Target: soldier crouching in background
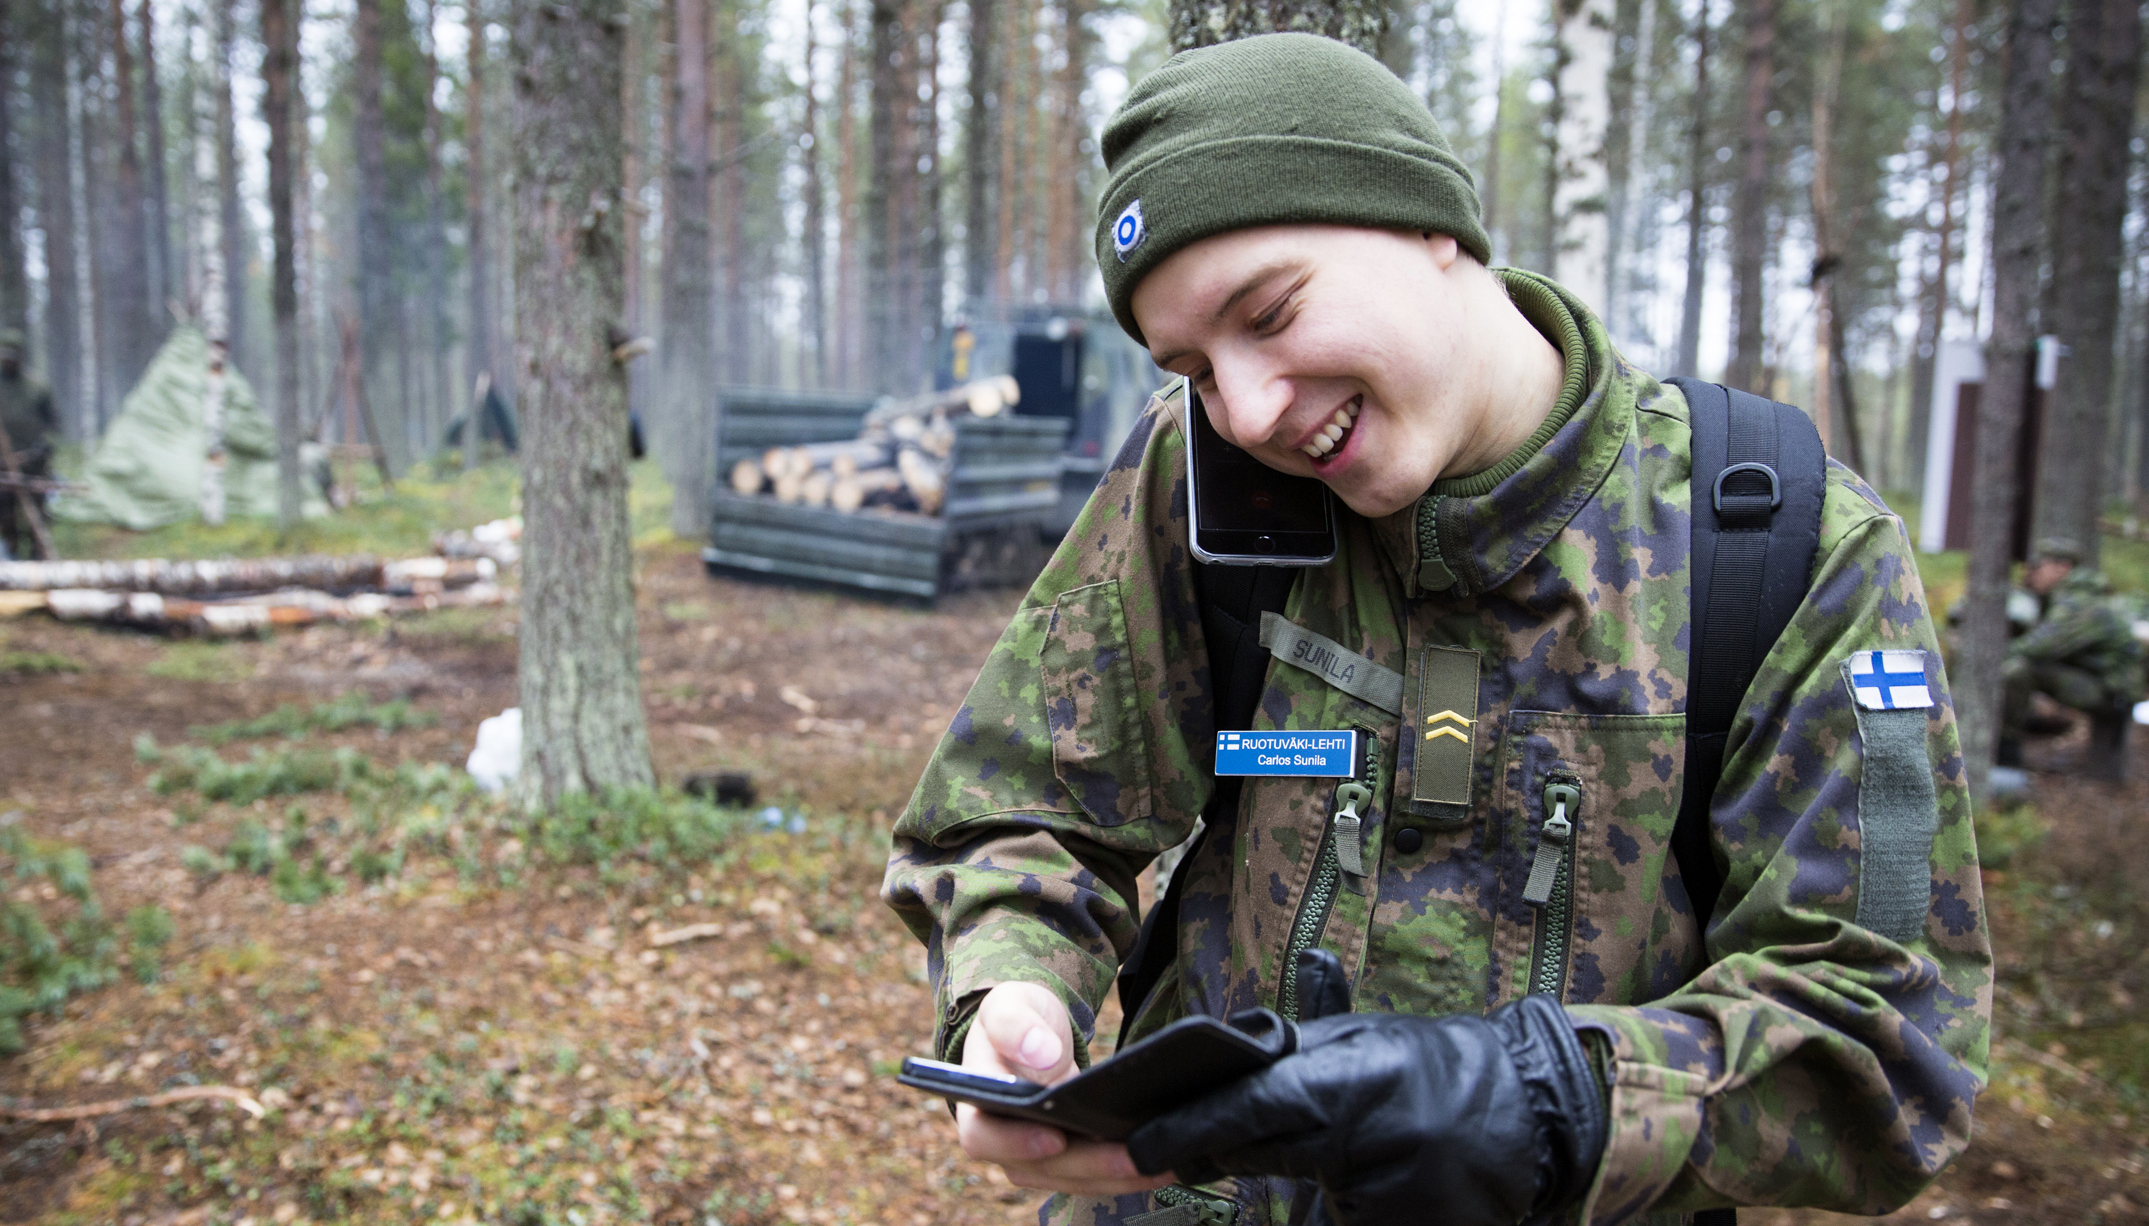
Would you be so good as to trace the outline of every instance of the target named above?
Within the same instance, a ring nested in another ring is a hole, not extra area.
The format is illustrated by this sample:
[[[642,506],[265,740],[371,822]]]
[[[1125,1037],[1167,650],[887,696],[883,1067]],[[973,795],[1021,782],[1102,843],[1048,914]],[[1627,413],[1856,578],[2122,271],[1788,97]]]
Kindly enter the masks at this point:
[[[0,329],[0,426],[5,432],[17,470],[15,475],[26,478],[49,478],[57,421],[49,390],[29,377],[24,368],[24,337],[17,329]],[[23,557],[30,553],[33,540],[15,490],[0,488],[0,557]]]
[[[2144,647],[2132,631],[2131,619],[2113,596],[2112,584],[2099,570],[2082,565],[2082,547],[2067,538],[2040,539],[2027,568],[2025,584],[2042,604],[2037,623],[2011,643],[2003,669],[2005,692],[1999,765],[2022,767],[2024,737],[2065,732],[2072,723],[2039,716],[2033,710],[2033,696],[2042,693],[2061,705],[2095,717],[2123,713],[2141,699],[2144,686]]]

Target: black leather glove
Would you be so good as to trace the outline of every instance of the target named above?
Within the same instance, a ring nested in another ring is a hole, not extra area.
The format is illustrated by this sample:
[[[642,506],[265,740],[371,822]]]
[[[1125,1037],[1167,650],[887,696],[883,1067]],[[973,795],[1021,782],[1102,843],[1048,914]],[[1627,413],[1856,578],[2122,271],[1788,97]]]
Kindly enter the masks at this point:
[[[1329,1212],[1344,1226],[1396,1226],[1436,1219],[1448,1226],[1502,1226],[1548,1220],[1573,1206],[1589,1188],[1604,1147],[1607,1123],[1599,1082],[1564,1010],[1549,996],[1530,996],[1483,1017],[1347,1014],[1302,1023],[1297,1053],[1141,1127],[1127,1142],[1137,1167],[1146,1174],[1175,1171],[1183,1182],[1206,1182],[1220,1175],[1280,1175],[1318,1180]]]

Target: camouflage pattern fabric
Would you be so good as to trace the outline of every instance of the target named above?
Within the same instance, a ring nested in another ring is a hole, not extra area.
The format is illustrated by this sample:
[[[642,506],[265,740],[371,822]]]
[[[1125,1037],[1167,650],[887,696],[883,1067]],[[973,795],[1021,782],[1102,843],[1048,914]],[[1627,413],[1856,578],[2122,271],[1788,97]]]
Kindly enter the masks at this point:
[[[2101,696],[2087,705],[2077,700],[2084,696],[2055,694],[2061,701],[2084,710],[2138,701],[2144,689],[2144,646],[2132,634],[2130,613],[2115,595],[2108,579],[2096,569],[2077,566],[2052,590],[2039,623],[2010,644],[2009,660],[2034,667],[2016,671],[2035,672],[2035,666],[2058,666],[2101,680]]]
[[[0,375],[0,428],[5,430],[11,447],[27,475],[43,475],[49,471],[49,455],[58,424],[50,393],[43,385],[21,374],[11,377]]]
[[[1741,703],[1711,815],[1725,885],[1714,915],[1695,916],[1669,845],[1680,802],[1687,689],[1690,426],[1684,397],[1623,362],[1585,306],[1541,277],[1503,270],[1511,295],[1548,337],[1573,329],[1583,342],[1565,350],[1587,393],[1562,426],[1488,490],[1443,480],[1417,505],[1375,522],[1344,514],[1337,560],[1298,578],[1286,616],[1406,677],[1401,721],[1295,667],[1271,663],[1256,730],[1365,729],[1377,738],[1363,846],[1367,876],[1336,883],[1331,830],[1335,780],[1248,779],[1238,812],[1186,864],[1177,961],[1133,1023],[1136,1038],[1188,1013],[1220,1014],[1295,998],[1283,972],[1293,940],[1318,939],[1353,975],[1356,1008],[1428,1014],[1485,1010],[1547,985],[1605,1051],[1612,1124],[1605,1158],[1578,1220],[1611,1223],[1727,1205],[1807,1205],[1873,1215],[1906,1203],[1966,1143],[1990,1041],[1991,962],[1963,765],[1925,597],[1902,524],[1852,472],[1831,463],[1811,591]],[[942,1053],[951,1056],[981,993],[1003,981],[1038,981],[1061,995],[1085,1037],[1137,933],[1135,878],[1148,861],[1187,836],[1210,793],[1213,704],[1185,524],[1184,404],[1169,393],[1153,404],[985,664],[897,826],[883,893],[928,948]],[[1932,697],[1925,738],[1938,793],[1928,915],[1917,939],[1902,944],[1858,927],[1861,739],[1840,665],[1853,650],[1922,649]],[[1440,648],[1474,651],[1479,662],[1467,814],[1413,809],[1411,780],[1424,710],[1420,672]],[[1565,920],[1522,900],[1553,785],[1577,788]],[[1284,1181],[1234,1179],[1203,1191],[1236,1204],[1239,1226],[1283,1222],[1291,1189]],[[1041,1222],[1111,1226],[1165,1203],[1155,1195],[1047,1201]],[[1420,572],[1421,510],[1444,557]]]

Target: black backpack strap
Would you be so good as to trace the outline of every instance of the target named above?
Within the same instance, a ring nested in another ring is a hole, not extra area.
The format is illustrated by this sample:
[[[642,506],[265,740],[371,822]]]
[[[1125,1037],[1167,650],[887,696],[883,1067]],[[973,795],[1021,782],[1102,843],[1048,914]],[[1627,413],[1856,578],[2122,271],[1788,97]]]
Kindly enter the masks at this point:
[[[1826,455],[1811,417],[1796,407],[1691,378],[1674,378],[1689,404],[1692,423],[1692,553],[1690,603],[1691,642],[1683,797],[1671,844],[1704,933],[1724,883],[1712,844],[1709,812],[1732,722],[1761,662],[1809,592],[1826,482]]]
[[[1260,617],[1264,611],[1283,612],[1298,571],[1288,568],[1195,564],[1194,579],[1209,659],[1216,729],[1250,728],[1264,688],[1270,653],[1259,642]],[[1144,921],[1139,935],[1117,979],[1123,1009],[1122,1040],[1142,1004],[1176,958],[1181,872],[1176,872]],[[1239,777],[1219,778],[1204,813],[1202,827],[1179,862],[1182,867],[1191,863],[1214,828],[1236,815],[1243,782]]]
[[[1673,850],[1699,926],[1704,935],[1723,887],[1723,869],[1715,857],[1709,816],[1731,724],[1759,666],[1808,593],[1825,491],[1826,455],[1812,420],[1799,408],[1690,378],[1674,378],[1688,402],[1692,422],[1690,660],[1682,802],[1672,837]],[[1736,1226],[1736,1210],[1721,1207],[1693,1213],[1691,1226]]]

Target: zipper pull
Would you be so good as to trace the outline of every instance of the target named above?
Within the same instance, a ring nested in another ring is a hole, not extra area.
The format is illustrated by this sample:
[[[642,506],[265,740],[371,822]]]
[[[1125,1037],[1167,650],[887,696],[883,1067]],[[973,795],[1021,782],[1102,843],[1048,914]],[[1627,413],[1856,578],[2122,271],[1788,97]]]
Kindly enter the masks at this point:
[[[1365,877],[1366,873],[1362,851],[1362,819],[1357,810],[1359,806],[1370,802],[1372,795],[1371,789],[1357,781],[1347,781],[1337,786],[1333,841],[1340,870],[1353,877]]]
[[[1543,906],[1549,901],[1572,829],[1569,813],[1579,804],[1579,790],[1573,784],[1548,782],[1543,791],[1543,803],[1550,811],[1541,826],[1540,836],[1530,874],[1522,895],[1522,902],[1532,906]]]

